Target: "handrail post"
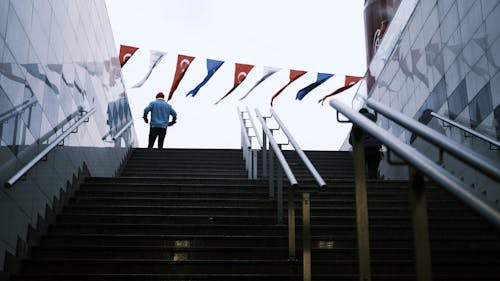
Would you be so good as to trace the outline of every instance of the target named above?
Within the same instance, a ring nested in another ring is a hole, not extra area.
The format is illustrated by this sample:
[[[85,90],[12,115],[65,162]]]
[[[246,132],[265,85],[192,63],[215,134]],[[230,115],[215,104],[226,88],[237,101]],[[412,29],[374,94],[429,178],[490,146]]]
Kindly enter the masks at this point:
[[[353,134],[353,151],[354,165],[355,187],[356,215],[357,230],[358,252],[359,268],[360,280],[365,281],[371,280],[370,254],[369,241],[369,225],[368,216],[367,193],[365,170],[365,157],[362,130],[360,134]],[[360,130],[360,128],[353,128],[353,130]]]
[[[415,268],[417,275],[417,281],[432,280],[431,260],[428,224],[427,210],[425,194],[425,186],[423,175],[415,168],[410,166],[409,171],[410,176],[409,181],[411,208],[413,227],[413,233],[415,257]]]
[[[252,167],[253,173],[253,179],[257,179],[258,177],[258,154],[257,150],[251,150],[252,152],[253,158],[252,156],[253,169]]]
[[[283,223],[283,174],[282,167],[279,165],[275,165],[276,169],[277,192],[277,216],[278,220],[277,221],[278,225],[282,225]],[[281,145],[279,145],[280,150],[281,149]]]
[[[310,212],[310,193],[306,192],[302,194],[302,209],[303,231],[303,281],[311,281],[311,235]]]
[[[296,234],[295,229],[296,231],[295,218],[295,189],[293,186],[289,186],[288,189],[288,222],[289,256],[289,260],[291,261],[295,261],[296,259]]]
[[[252,155],[251,148],[252,146],[251,141],[249,137],[244,117],[243,118],[244,113],[237,108],[238,116],[240,120],[241,134],[241,146],[243,154],[243,157],[245,161],[245,167],[247,171],[248,177],[248,179],[252,179],[253,174],[252,169],[253,165],[252,164]]]
[[[252,179],[252,163],[251,150],[250,150],[247,148],[245,148],[246,152],[246,161],[247,175],[248,179]]]
[[[269,165],[268,170],[269,174],[268,178],[269,188],[269,195],[270,199],[274,200],[275,196],[274,176],[275,169],[274,158],[274,150],[272,146],[270,146],[269,149]]]
[[[246,126],[246,119],[244,119],[244,114],[242,111],[242,117],[244,121],[244,125],[245,125],[243,129],[245,130],[246,134],[247,137],[248,135],[249,144],[250,146],[246,148],[247,166],[248,175],[248,179],[252,179],[253,173],[252,169],[253,167],[252,160],[253,160],[252,156],[252,152],[251,145],[252,147],[251,141],[252,141],[249,135],[249,131],[247,127]]]
[[[268,159],[267,161],[268,155],[267,145],[268,146],[267,136],[264,131],[264,128],[262,134],[263,138],[261,139],[263,139],[262,150],[263,154],[262,159],[263,157],[263,177],[267,177],[269,175],[268,172]],[[266,120],[265,116],[264,118],[263,117],[264,121]],[[270,148],[271,150],[271,145]]]

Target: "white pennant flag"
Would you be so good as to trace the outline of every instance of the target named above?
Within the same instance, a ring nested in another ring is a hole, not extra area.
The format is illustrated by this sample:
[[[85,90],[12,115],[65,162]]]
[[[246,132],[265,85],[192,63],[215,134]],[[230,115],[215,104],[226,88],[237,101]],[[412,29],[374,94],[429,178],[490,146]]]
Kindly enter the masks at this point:
[[[247,97],[252,91],[254,89],[261,83],[273,74],[280,70],[280,68],[271,67],[267,67],[265,66],[263,71],[263,75],[262,78],[258,81],[256,83],[244,96],[239,99],[240,101]]]
[[[148,72],[144,78],[131,88],[137,88],[143,85],[149,77],[153,70],[159,63],[161,60],[166,54],[167,53],[151,50],[150,53],[150,68]]]

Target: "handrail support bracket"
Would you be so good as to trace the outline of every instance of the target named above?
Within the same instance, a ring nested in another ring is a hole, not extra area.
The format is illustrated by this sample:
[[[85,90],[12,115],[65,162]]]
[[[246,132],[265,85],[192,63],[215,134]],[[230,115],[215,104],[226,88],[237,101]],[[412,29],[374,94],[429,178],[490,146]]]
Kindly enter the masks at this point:
[[[371,280],[370,252],[369,239],[369,225],[368,214],[367,191],[365,171],[365,156],[363,140],[363,133],[359,134],[354,134],[353,141],[354,174],[355,178],[355,191],[356,213],[357,232],[358,250],[358,264],[359,268],[360,280]]]
[[[428,224],[427,207],[425,195],[425,185],[424,176],[415,168],[410,166],[409,171],[410,179],[409,177],[410,200],[413,225],[413,234],[415,257],[415,268],[417,275],[417,281],[432,280],[431,262],[430,243]]]

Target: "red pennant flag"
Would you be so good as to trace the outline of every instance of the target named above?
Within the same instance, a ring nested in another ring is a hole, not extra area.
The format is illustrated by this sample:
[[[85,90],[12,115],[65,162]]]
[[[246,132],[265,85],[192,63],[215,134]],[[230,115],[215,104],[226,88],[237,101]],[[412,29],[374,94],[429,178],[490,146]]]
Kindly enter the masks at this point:
[[[249,72],[253,69],[254,65],[242,64],[236,63],[234,79],[234,84],[233,88],[226,93],[223,97],[218,100],[215,104],[217,104],[226,97],[243,82],[246,78]]]
[[[324,102],[327,98],[342,92],[350,88],[356,84],[356,83],[362,79],[362,77],[352,76],[345,75],[345,81],[344,86],[339,88],[330,94],[327,95],[318,101],[318,103],[320,103],[323,105]]]
[[[353,85],[355,84],[362,79],[362,77],[354,76],[350,76],[346,75],[345,80],[345,85],[343,86]]]
[[[290,81],[284,86],[275,94],[273,96],[271,100],[271,107],[273,104],[273,100],[289,85],[294,81],[302,76],[307,73],[307,71],[293,70],[291,68],[290,73]]]
[[[125,66],[124,65],[128,60],[138,49],[138,48],[130,46],[124,45],[120,45],[120,49],[119,58],[121,67]]]
[[[194,59],[195,57],[188,56],[182,55],[179,54],[178,57],[176,70],[173,81],[171,89],[167,100],[171,100],[172,97],[174,92],[177,88],[180,82],[191,63]]]

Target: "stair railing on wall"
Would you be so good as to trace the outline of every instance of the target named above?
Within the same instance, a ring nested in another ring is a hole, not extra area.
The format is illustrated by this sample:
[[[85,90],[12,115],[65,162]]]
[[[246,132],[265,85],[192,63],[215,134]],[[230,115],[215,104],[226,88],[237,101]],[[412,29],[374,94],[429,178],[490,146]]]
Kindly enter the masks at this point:
[[[352,128],[369,134],[381,141],[387,148],[393,151],[410,166],[410,179],[409,184],[411,200],[411,208],[413,224],[416,267],[417,276],[418,280],[432,280],[431,260],[426,202],[424,190],[424,175],[451,193],[480,214],[496,226],[500,228],[500,213],[496,209],[480,199],[470,191],[464,182],[418,151],[410,145],[405,143],[382,128],[372,121],[333,97],[329,103],[334,108],[349,119],[356,127]],[[370,266],[368,222],[366,195],[365,163],[362,134],[354,134],[353,148],[355,175],[356,203],[356,213],[357,219],[360,280],[371,280]],[[401,114],[378,103],[368,100],[367,105],[388,118],[412,130],[416,134],[423,135],[429,133],[430,128],[424,129],[417,124]],[[489,174],[497,174],[490,166],[482,162],[479,169]],[[446,152],[451,152],[451,147],[445,147]],[[476,157],[460,155],[465,158]],[[443,136],[438,138],[443,140],[447,137]]]
[[[434,112],[430,112],[430,115],[442,121],[445,126],[452,126],[457,128],[463,131],[465,136],[467,136],[467,134],[474,136],[484,141],[489,144],[490,150],[496,150],[500,149],[500,142],[497,141],[474,130],[470,128],[464,126],[445,117],[438,114]]]
[[[87,111],[81,110],[79,115],[75,117],[76,121],[70,127],[62,131],[62,134],[58,136],[55,140],[50,143],[39,153],[30,161],[25,165],[5,183],[5,187],[11,187],[24,175],[34,166],[41,160],[60,143],[64,141],[67,136],[72,133],[77,132],[79,126],[84,122],[88,122],[89,117],[95,113],[96,109],[92,108],[91,110]]]
[[[277,183],[277,206],[278,224],[282,224],[283,212],[283,197],[282,170],[284,171],[290,183],[287,190],[288,198],[288,212],[287,216],[288,220],[289,256],[289,260],[296,260],[296,253],[295,212],[295,190],[298,189],[298,184],[282,152],[281,147],[276,141],[272,132],[269,128],[265,119],[257,108],[255,112],[262,126],[263,136],[266,136],[270,143],[269,166],[268,174],[270,195],[274,194],[273,187],[275,179]],[[310,193],[302,192],[302,207],[303,233],[302,237],[303,243],[303,280],[307,281],[311,281],[311,241],[310,218]],[[288,143],[292,145],[298,155],[312,175],[321,189],[326,188],[326,183],[285,126],[274,110],[271,108],[271,116],[276,122],[281,130],[288,139]],[[276,179],[274,173],[275,166],[273,160],[274,156],[276,156],[281,167],[276,167]],[[264,142],[262,147],[266,148],[267,144]],[[267,153],[265,148],[262,153]]]
[[[411,132],[435,145],[439,148],[461,160],[467,164],[497,181],[500,182],[500,169],[496,163],[495,163],[471,149],[455,141],[419,122],[378,102],[369,99],[366,104],[371,108],[411,131]]]

